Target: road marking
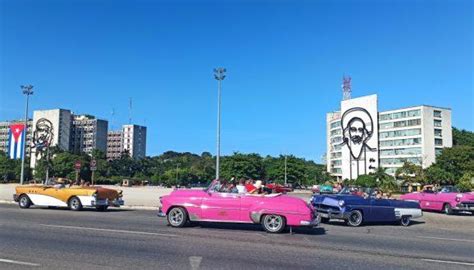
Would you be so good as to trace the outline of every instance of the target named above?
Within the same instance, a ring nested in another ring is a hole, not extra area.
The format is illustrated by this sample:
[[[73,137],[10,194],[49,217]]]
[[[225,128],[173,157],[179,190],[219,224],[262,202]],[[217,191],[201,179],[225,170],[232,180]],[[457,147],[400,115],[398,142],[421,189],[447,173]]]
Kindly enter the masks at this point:
[[[423,261],[430,262],[443,263],[450,264],[463,265],[470,266],[474,266],[474,263],[459,262],[453,261],[436,260],[434,259],[420,259]]]
[[[57,228],[73,229],[77,229],[93,231],[102,231],[106,232],[125,233],[132,234],[147,235],[162,236],[169,237],[178,237],[178,235],[168,234],[157,233],[138,231],[119,230],[111,229],[96,228],[88,227],[72,226],[58,225],[42,224],[38,224],[41,226]]]
[[[196,270],[199,269],[200,264],[202,260],[202,257],[198,256],[191,256],[190,255],[189,260],[191,267],[192,270]]]
[[[474,240],[464,239],[457,239],[447,238],[431,237],[419,236],[415,236],[418,238],[430,239],[439,240],[457,241],[462,242],[474,242]]]
[[[20,265],[35,266],[39,266],[41,265],[33,263],[18,261],[6,259],[0,259],[0,262],[14,264]]]

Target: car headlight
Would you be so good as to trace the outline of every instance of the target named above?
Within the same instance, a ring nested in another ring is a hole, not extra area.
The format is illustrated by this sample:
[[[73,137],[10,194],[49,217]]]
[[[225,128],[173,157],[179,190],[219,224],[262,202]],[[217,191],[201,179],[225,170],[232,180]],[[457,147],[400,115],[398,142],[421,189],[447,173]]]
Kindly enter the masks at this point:
[[[346,204],[345,203],[343,200],[339,200],[338,203],[339,206],[342,207]]]

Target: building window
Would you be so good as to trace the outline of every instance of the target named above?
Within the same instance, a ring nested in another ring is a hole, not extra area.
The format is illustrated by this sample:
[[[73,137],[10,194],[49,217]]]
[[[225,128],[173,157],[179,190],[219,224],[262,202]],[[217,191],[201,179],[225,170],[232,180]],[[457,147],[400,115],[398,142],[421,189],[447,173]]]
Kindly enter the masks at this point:
[[[339,135],[343,132],[342,131],[341,129],[336,129],[331,131],[331,136]],[[141,139],[140,137],[139,139]]]
[[[331,168],[331,173],[340,174],[342,173],[342,169],[340,168]]]
[[[408,139],[400,139],[394,140],[380,141],[379,145],[382,147],[393,146],[415,145],[417,145],[421,144],[422,140],[422,138],[412,138]]]
[[[331,124],[330,128],[333,129],[339,127],[340,127],[341,124],[340,121],[335,122],[331,123]]]
[[[421,129],[419,128],[415,129],[411,129],[395,131],[381,132],[380,134],[380,138],[398,137],[411,136],[420,135],[421,133]]]
[[[433,112],[433,116],[437,118],[441,118],[442,117],[441,114],[442,112],[438,110],[434,110]]]
[[[381,114],[380,116],[380,120],[382,121],[396,119],[420,116],[421,114],[421,110],[419,109],[415,109],[417,110],[412,110],[399,112],[386,114]]]
[[[436,137],[435,141],[435,145],[438,146],[442,146],[443,144],[443,143],[442,139],[437,139]]]
[[[440,120],[435,119],[434,122],[434,126],[437,127],[441,127],[442,125],[442,121]]]
[[[405,155],[421,155],[422,151],[420,147],[415,147],[413,148],[408,148],[390,149],[386,149],[380,150],[380,156],[386,156]]]
[[[438,137],[442,137],[442,130],[440,129],[434,129],[434,135]]]

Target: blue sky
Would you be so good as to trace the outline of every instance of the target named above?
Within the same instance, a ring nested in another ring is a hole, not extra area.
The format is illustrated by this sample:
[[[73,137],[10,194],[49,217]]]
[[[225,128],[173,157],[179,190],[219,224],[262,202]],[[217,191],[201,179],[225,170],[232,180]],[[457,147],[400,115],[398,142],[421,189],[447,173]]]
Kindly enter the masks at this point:
[[[342,74],[351,75],[353,82],[353,96],[378,93],[380,110],[423,104],[450,107],[453,111],[453,126],[474,131],[473,1],[186,1],[34,1],[0,0],[0,119],[15,119],[23,117],[24,98],[18,85],[31,83],[35,86],[35,93],[31,100],[32,109],[66,108],[78,113],[89,113],[105,119],[115,128],[128,122],[128,99],[133,98],[133,122],[148,126],[148,155],[155,155],[167,150],[215,153],[216,103],[216,84],[211,71],[216,66],[225,66],[229,72],[223,83],[222,148],[224,155],[236,151],[275,155],[289,153],[319,162],[325,150],[325,113],[337,109],[342,95],[340,86]]]

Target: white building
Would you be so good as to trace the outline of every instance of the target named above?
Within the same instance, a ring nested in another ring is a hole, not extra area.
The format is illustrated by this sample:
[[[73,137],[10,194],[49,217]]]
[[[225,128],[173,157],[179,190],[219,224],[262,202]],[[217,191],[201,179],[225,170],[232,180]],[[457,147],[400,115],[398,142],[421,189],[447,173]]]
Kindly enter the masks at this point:
[[[35,136],[38,137],[45,135],[47,133],[51,133],[46,136],[51,136],[51,140],[50,147],[56,146],[65,151],[69,151],[70,143],[70,135],[72,119],[71,111],[63,109],[54,109],[50,110],[38,110],[34,111],[33,115],[33,147],[35,142]],[[37,158],[39,158],[38,147],[34,147],[32,148],[31,167],[35,169]]]
[[[129,125],[123,125],[122,130],[116,131],[112,131],[108,132],[107,145],[107,159],[111,160],[120,158],[125,151],[130,157],[138,159],[146,157],[146,136],[147,128],[143,126],[135,125],[131,124]]]
[[[123,150],[129,153],[130,157],[135,158],[144,158],[146,155],[146,134],[147,128],[144,126],[135,125],[129,124],[131,125],[123,125],[122,130],[123,135],[122,136],[123,140],[122,142]]]
[[[372,172],[379,166],[387,169],[387,173],[394,175],[396,170],[406,161],[419,165],[425,168],[434,163],[437,155],[441,152],[442,148],[452,146],[451,109],[423,105],[379,112],[378,107],[377,95],[372,95],[341,101],[341,111],[332,112],[327,114],[327,171],[341,179],[355,179],[359,175]]]

